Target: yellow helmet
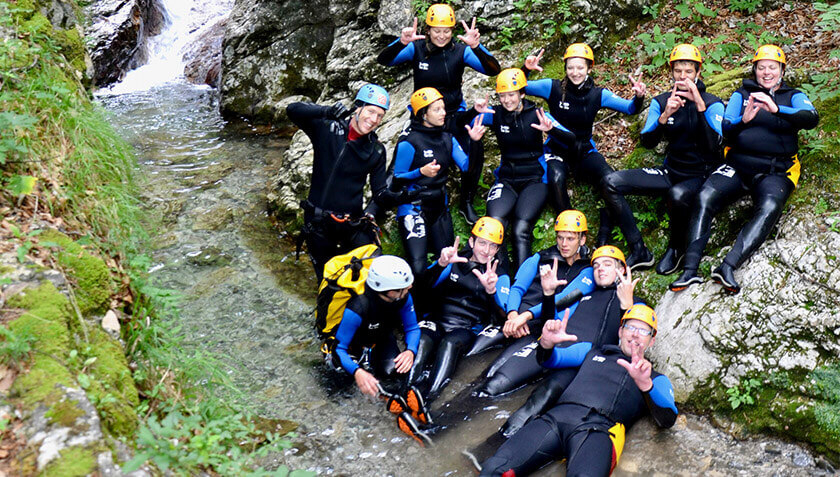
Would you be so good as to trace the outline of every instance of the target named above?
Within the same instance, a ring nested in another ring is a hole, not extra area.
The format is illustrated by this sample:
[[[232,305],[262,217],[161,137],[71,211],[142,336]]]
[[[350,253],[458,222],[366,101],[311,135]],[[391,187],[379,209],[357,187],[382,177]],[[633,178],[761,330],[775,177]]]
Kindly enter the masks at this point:
[[[658,321],[654,310],[648,306],[643,304],[635,304],[621,317],[621,323],[627,320],[639,320],[649,325],[652,329],[652,336],[655,336],[657,331],[657,325]]]
[[[413,114],[418,114],[416,113],[435,101],[443,98],[442,94],[437,89],[430,87],[426,87],[418,90],[413,93],[410,100],[410,103]]]
[[[679,44],[672,49],[669,58],[669,65],[676,61],[693,61],[702,64],[702,57],[699,49],[693,45],[689,44]]]
[[[785,65],[786,63],[786,58],[785,54],[781,48],[775,45],[766,44],[759,47],[756,51],[752,62],[754,63],[760,60],[773,60]]]
[[[518,68],[509,68],[500,72],[497,77],[496,86],[496,93],[502,93],[511,92],[520,90],[527,85],[527,80],[523,71]]]
[[[621,250],[614,246],[610,245],[606,245],[596,249],[593,253],[591,259],[591,263],[594,264],[594,262],[597,258],[606,257],[610,257],[620,261],[626,266],[626,260],[625,256]]]
[[[502,244],[504,236],[504,227],[500,221],[491,217],[482,217],[474,225],[471,232],[473,236],[485,239],[498,245]]]
[[[564,61],[569,58],[577,57],[582,58],[589,60],[594,64],[594,54],[591,48],[587,44],[583,43],[575,43],[568,46],[563,57]]]
[[[570,209],[562,212],[558,215],[555,221],[554,228],[556,232],[562,231],[575,232],[584,232],[588,231],[586,218],[583,213],[577,210]]]
[[[426,24],[431,27],[454,27],[456,23],[454,11],[451,6],[444,4],[432,4],[427,11],[426,20]]]

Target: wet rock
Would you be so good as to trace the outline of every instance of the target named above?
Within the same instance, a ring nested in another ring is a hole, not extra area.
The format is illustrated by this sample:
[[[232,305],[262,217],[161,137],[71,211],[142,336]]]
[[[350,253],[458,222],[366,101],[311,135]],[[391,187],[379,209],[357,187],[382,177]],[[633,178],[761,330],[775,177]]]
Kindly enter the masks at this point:
[[[222,266],[230,264],[232,258],[216,246],[207,246],[196,252],[192,252],[187,255],[188,262],[194,265],[201,266]]]
[[[221,75],[222,47],[222,42],[228,18],[224,18],[207,28],[186,51],[182,57],[185,64],[185,76],[188,81],[195,84],[206,84],[213,87],[218,87]]]
[[[85,33],[90,40],[90,54],[94,68],[93,82],[97,86],[104,86],[120,80],[127,71],[143,64],[147,59],[147,52],[144,46],[145,38],[159,34],[165,21],[165,13],[159,0],[102,0],[90,4],[86,9],[91,25]]]
[[[195,212],[196,214],[193,225],[193,230],[208,230],[212,231],[219,230],[228,224],[233,220],[234,214],[233,209],[229,206],[223,204],[209,210]]]
[[[792,462],[798,467],[810,467],[814,465],[814,459],[809,455],[803,452],[794,452],[792,458]]]

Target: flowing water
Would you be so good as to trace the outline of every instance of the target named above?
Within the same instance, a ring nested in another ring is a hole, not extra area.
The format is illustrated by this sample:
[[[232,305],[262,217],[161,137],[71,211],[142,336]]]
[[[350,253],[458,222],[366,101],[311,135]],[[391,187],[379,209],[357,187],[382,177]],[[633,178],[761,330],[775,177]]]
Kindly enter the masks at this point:
[[[394,417],[385,412],[383,404],[360,396],[349,377],[327,369],[320,359],[310,317],[316,287],[308,261],[295,262],[288,235],[276,229],[267,218],[264,196],[287,143],[282,139],[256,132],[246,124],[228,124],[219,116],[216,91],[185,84],[168,62],[174,55],[162,54],[141,72],[129,74],[125,82],[101,93],[99,99],[112,116],[113,123],[137,149],[138,166],[147,179],[144,200],[162,218],[152,256],[155,284],[181,293],[180,314],[187,345],[211,353],[226,366],[234,385],[247,397],[242,404],[267,417],[295,420],[299,425],[293,448],[263,463],[269,467],[282,464],[314,470],[323,475],[474,475],[473,467],[460,451],[475,446],[493,433],[512,410],[524,401],[530,388],[490,402],[468,397],[468,387],[493,357],[493,353],[467,359],[434,408],[448,427],[435,435],[435,447],[423,449],[397,429]],[[704,417],[682,416],[672,431],[658,431],[646,420],[633,428],[616,475],[821,475],[825,465],[797,446],[766,439],[738,441],[713,427]],[[562,466],[555,463],[537,475],[557,475]],[[154,68],[166,64],[167,78]]]

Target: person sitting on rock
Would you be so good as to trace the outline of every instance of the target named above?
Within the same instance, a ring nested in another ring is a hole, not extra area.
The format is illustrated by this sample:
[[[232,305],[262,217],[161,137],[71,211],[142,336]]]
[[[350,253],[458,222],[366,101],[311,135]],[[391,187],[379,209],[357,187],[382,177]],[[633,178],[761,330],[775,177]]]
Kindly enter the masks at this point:
[[[500,166],[494,171],[497,179],[487,194],[487,215],[498,219],[507,225],[508,230],[513,230],[513,265],[515,270],[530,256],[534,225],[541,212],[547,196],[546,173],[543,140],[544,132],[557,141],[573,142],[575,136],[563,127],[548,114],[525,97],[523,90],[528,83],[521,69],[511,68],[503,71],[497,76],[496,87],[500,105],[489,108],[487,98],[477,100],[473,109],[467,112],[467,118],[471,120],[478,114],[482,117],[482,123],[489,126],[497,138],[501,156]]]
[[[670,380],[664,375],[654,371],[651,364],[644,356],[645,350],[654,344],[658,321],[653,310],[645,305],[635,304],[623,315],[618,333],[618,345],[576,346],[577,336],[567,333],[568,320],[550,320],[545,324],[539,343],[538,359],[547,367],[558,368],[571,367],[580,368],[553,408],[521,429],[499,448],[497,452],[483,463],[480,476],[501,476],[510,477],[527,475],[553,460],[567,458],[567,476],[609,476],[622,454],[625,430],[645,415],[650,415],[658,426],[669,429],[675,423],[678,413]],[[571,343],[565,347],[555,346],[562,343]]]
[[[510,283],[504,263],[499,257],[504,231],[501,222],[491,217],[483,217],[475,223],[468,241],[469,249],[466,256],[459,255],[459,238],[452,246],[442,249],[438,260],[424,273],[423,280],[433,295],[434,307],[429,315],[419,324],[421,333],[417,356],[409,380],[421,390],[428,402],[438,396],[453,373],[458,362],[473,346],[479,334],[490,322],[501,321]],[[424,375],[426,364],[432,364],[428,379]]]
[[[596,287],[574,305],[554,312],[554,319],[563,319],[571,317],[567,328],[579,338],[573,345],[580,350],[607,344],[614,344],[622,314],[640,301],[633,293],[638,279],[633,280],[631,270],[626,265],[623,254],[617,247],[607,245],[593,251],[592,262]],[[574,367],[550,370],[548,377],[535,389],[524,405],[514,412],[499,431],[504,436],[510,436],[532,419],[552,406],[577,373]],[[538,347],[535,336],[534,342],[524,346],[501,366],[484,386],[485,392],[496,392],[513,389],[539,373],[540,364],[537,354]],[[540,278],[543,297],[543,310],[554,308],[556,290],[563,285],[564,280],[557,280],[556,265],[550,269],[541,271]]]
[[[665,195],[670,224],[669,244],[664,255],[656,267],[656,272],[663,275],[670,275],[678,270],[686,249],[685,234],[696,197],[705,179],[722,161],[722,149],[721,125],[725,106],[719,98],[705,91],[705,86],[699,78],[702,61],[700,52],[694,45],[682,44],[674,47],[669,58],[671,75],[674,85],[671,91],[658,95],[651,102],[646,122],[641,132],[641,145],[652,150],[664,139],[668,142],[663,166],[615,171],[605,178],[607,194],[634,195]],[[636,221],[626,201],[615,201],[620,207],[618,213],[626,221]]]
[[[612,220],[617,220],[631,251],[627,263],[633,270],[653,266],[654,257],[647,248],[634,221],[627,221],[617,215],[618,211],[627,206],[622,196],[607,194],[604,178],[613,171],[595,145],[592,135],[596,114],[604,107],[626,114],[636,114],[642,108],[646,91],[645,83],[635,80],[632,75],[628,75],[634,95],[632,100],[621,98],[605,88],[597,87],[589,74],[594,64],[594,55],[592,49],[584,43],[574,43],[567,48],[564,55],[566,78],[562,80],[554,79],[542,79],[528,82],[524,93],[546,99],[551,115],[565,127],[574,133],[576,140],[571,144],[550,140],[547,144],[551,156],[547,162],[549,193],[558,211],[571,209],[566,183],[570,171],[574,172],[577,178],[590,184],[603,196],[607,207],[601,214],[601,229],[596,239],[596,246],[605,245],[609,237]],[[543,70],[538,64],[542,56],[542,50],[538,56],[530,56],[526,59],[524,69],[527,75],[533,70]]]
[[[340,102],[330,107],[297,101],[289,105],[286,110],[290,120],[303,130],[312,142],[314,153],[312,173],[308,198],[301,203],[304,213],[304,225],[302,232],[318,281],[322,280],[324,265],[332,257],[378,241],[376,224],[363,213],[363,190],[368,177],[373,200],[392,204],[384,198],[391,192],[386,186],[386,153],[375,132],[390,104],[389,96],[385,88],[368,83],[357,92],[352,110],[348,110]]]
[[[461,42],[452,40],[453,32],[456,25],[455,14],[451,6],[443,4],[433,4],[427,10],[425,35],[417,35],[417,18],[411,26],[402,29],[400,37],[387,46],[377,57],[377,61],[384,66],[393,66],[410,62],[413,72],[414,90],[430,87],[437,89],[443,96],[447,118],[444,129],[455,136],[461,145],[465,147],[469,138],[462,127],[467,123],[459,118],[466,107],[462,92],[462,77],[467,66],[485,75],[496,76],[501,70],[500,65],[490,52],[480,44],[480,35],[473,18],[471,26],[462,21],[465,33],[457,37]],[[483,167],[483,152],[480,147],[470,154],[470,168],[463,174],[460,209],[469,224],[474,224],[478,217],[472,206]]]
[[[572,300],[568,305],[561,305],[560,309],[570,306],[574,310],[580,298],[596,289],[589,257],[583,257],[586,253],[585,248],[587,225],[585,216],[578,210],[568,210],[560,213],[555,221],[556,244],[531,256],[516,273],[507,304],[507,319],[503,328],[503,336],[516,339],[492,362],[485,374],[486,380],[477,391],[478,395],[496,396],[513,390],[544,373],[545,369],[536,362],[533,355],[539,331],[543,326],[542,312],[543,291],[539,272],[550,269],[554,270],[556,279],[563,285],[562,292],[556,294],[557,302]],[[554,318],[550,312],[545,319]]]
[[[741,289],[733,274],[763,243],[782,214],[786,201],[797,185],[800,173],[797,131],[816,128],[820,117],[805,93],[789,86],[783,80],[786,61],[784,52],[776,45],[763,45],[757,49],[753,59],[753,78],[744,79],[741,87],[733,93],[727,105],[723,121],[723,130],[728,150],[725,157],[726,164],[714,171],[702,186],[688,227],[688,244],[683,274],[669,286],[676,292],[702,280],[696,274],[710,234],[712,218],[724,207],[747,193],[752,196],[754,204],[753,216],[741,230],[733,246],[720,265],[712,273],[713,280],[722,285],[728,293],[738,293]]]
[[[394,162],[393,181],[409,194],[418,193],[416,200],[400,205],[397,210],[397,222],[409,262],[415,275],[420,275],[427,266],[427,253],[435,252],[454,243],[454,232],[451,217],[449,213],[446,183],[450,167],[454,164],[463,171],[467,169],[469,160],[455,137],[444,129],[446,114],[443,96],[435,88],[422,88],[411,95],[412,120],[409,128],[400,135],[396,148]],[[471,126],[467,125],[468,132],[478,138],[483,134],[484,125]],[[480,142],[469,141],[474,146]]]

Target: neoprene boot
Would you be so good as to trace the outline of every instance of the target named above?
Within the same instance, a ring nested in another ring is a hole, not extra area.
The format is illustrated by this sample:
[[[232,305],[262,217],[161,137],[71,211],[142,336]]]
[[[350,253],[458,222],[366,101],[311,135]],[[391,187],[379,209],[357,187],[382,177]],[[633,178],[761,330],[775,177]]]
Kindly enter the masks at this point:
[[[684,253],[674,248],[669,247],[659,262],[656,267],[656,273],[662,275],[670,275],[678,270],[684,258]]]
[[[697,276],[697,269],[685,269],[678,279],[669,285],[669,289],[674,292],[681,291],[693,284],[698,284],[704,282],[701,278]]]
[[[468,194],[466,190],[462,190],[462,194],[459,206],[459,211],[469,225],[474,225],[479,218],[472,204],[473,194]]]
[[[641,240],[631,244],[631,253],[627,258],[626,262],[628,267],[633,271],[648,269],[655,263],[655,258],[651,252],[647,248]]]
[[[397,416],[397,424],[400,430],[413,438],[422,446],[432,445],[432,441],[428,434],[421,429],[417,421],[408,412],[404,412]]]
[[[711,277],[714,281],[722,286],[728,292],[732,294],[738,294],[741,288],[734,276],[734,268],[725,261],[711,273]]]

